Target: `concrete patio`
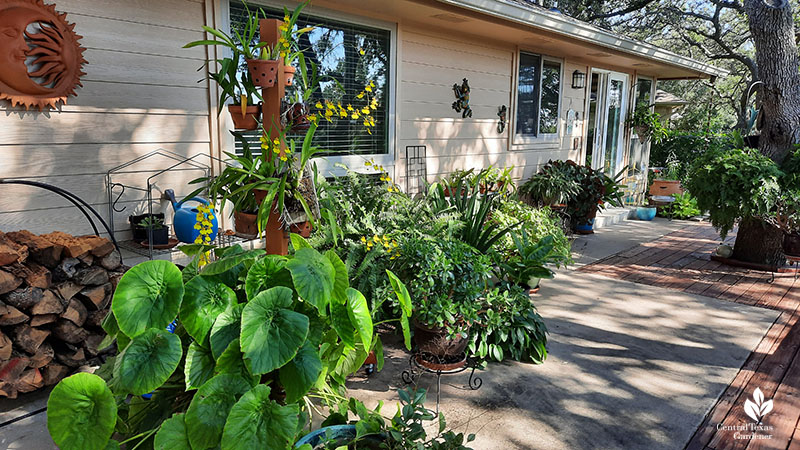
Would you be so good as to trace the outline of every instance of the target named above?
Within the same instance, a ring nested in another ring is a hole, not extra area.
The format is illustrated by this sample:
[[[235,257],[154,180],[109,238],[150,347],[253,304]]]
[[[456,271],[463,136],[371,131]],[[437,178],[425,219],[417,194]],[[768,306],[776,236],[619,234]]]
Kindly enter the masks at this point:
[[[478,434],[474,449],[590,449],[594,448],[683,449],[780,313],[776,311],[575,271],[576,267],[589,264],[693,224],[658,220],[653,222],[627,221],[598,231],[595,235],[580,238],[574,242],[576,265],[559,273],[556,279],[544,283],[536,303],[550,330],[549,357],[543,366],[512,362],[490,364],[488,370],[476,373],[484,382],[476,392],[465,388],[469,372],[442,378],[441,410],[455,430]],[[14,401],[0,399],[0,449],[41,449],[54,448],[46,430],[45,394]],[[393,415],[397,399],[396,390],[404,386],[400,374],[408,365],[408,354],[387,336],[387,361],[383,371],[370,377],[356,377],[350,384],[350,393],[372,407],[380,400],[385,401],[384,414]],[[435,375],[424,375],[418,384],[431,390],[427,406],[435,406]]]

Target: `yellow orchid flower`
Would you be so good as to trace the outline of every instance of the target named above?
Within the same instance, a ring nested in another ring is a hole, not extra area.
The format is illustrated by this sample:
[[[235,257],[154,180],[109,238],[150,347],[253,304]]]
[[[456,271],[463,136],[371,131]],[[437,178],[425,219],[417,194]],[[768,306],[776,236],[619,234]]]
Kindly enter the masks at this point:
[[[323,107],[322,103],[319,101],[317,101],[315,105],[316,108],[318,109],[322,109]]]

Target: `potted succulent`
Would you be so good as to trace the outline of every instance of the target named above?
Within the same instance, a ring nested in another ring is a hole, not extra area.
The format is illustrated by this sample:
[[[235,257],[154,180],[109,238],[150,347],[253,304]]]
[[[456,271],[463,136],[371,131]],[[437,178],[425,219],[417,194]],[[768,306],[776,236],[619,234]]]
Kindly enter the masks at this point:
[[[132,238],[136,243],[148,240],[147,228],[144,227],[140,224],[146,220],[149,222],[159,220],[163,223],[165,219],[164,213],[148,214],[133,215],[129,216],[128,220],[131,226]]]
[[[142,242],[142,245],[152,244],[154,246],[169,245],[169,228],[164,223],[164,219],[152,215],[143,219],[138,225],[141,228],[145,230],[146,236],[146,240]]]
[[[56,445],[63,450],[98,450],[118,447],[122,441],[127,447],[170,448],[254,448],[282,450],[293,448],[299,434],[311,422],[310,396],[323,399],[331,409],[346,408],[341,393],[347,376],[359,368],[372,344],[373,326],[366,298],[358,291],[349,287],[347,267],[333,252],[320,253],[298,240],[298,250],[291,256],[265,255],[263,250],[245,250],[237,246],[214,250],[219,259],[200,268],[199,258],[208,247],[195,245],[194,260],[182,271],[168,260],[147,261],[132,267],[120,280],[102,327],[108,332],[107,344],[115,341],[119,352],[94,374],[78,373],[61,381],[53,390],[48,401],[48,428]]]

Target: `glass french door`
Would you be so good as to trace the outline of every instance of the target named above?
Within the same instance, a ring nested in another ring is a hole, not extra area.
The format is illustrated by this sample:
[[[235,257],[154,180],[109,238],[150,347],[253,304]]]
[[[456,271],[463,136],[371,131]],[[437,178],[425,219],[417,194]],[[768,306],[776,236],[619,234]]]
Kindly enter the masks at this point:
[[[589,115],[591,136],[587,143],[591,142],[591,148],[587,148],[587,161],[594,169],[602,170],[611,177],[617,174],[624,164],[624,126],[628,101],[628,76],[622,73],[593,71],[590,94]]]

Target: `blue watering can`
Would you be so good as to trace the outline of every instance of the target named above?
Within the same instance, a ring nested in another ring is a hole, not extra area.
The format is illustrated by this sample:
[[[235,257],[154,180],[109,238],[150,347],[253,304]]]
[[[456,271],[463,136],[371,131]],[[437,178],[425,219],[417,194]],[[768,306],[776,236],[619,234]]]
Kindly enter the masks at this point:
[[[200,235],[200,231],[194,227],[198,222],[197,217],[199,210],[195,207],[184,204],[188,202],[197,202],[204,205],[210,205],[209,201],[199,197],[194,197],[177,203],[173,189],[168,189],[163,193],[170,201],[174,210],[174,216],[173,223],[175,234],[178,240],[184,243],[194,243],[196,238]],[[218,230],[218,215],[216,211],[212,210],[214,218],[211,220],[212,226],[212,231],[210,235],[211,242],[215,240]]]

